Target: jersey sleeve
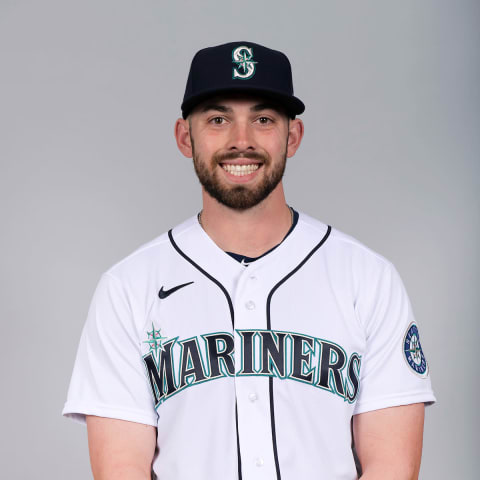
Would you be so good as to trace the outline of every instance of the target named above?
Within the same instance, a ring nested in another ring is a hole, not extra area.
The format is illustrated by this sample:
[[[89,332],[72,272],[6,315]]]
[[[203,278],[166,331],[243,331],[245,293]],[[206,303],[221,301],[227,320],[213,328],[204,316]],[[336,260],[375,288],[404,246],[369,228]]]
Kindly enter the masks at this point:
[[[128,297],[119,279],[106,272],[100,279],[93,297],[82,333],[68,392],[68,396],[62,414],[67,417],[82,423],[86,422],[85,415],[92,415],[126,420],[156,426],[157,417],[142,361],[139,335],[135,324]]]
[[[388,262],[383,265],[380,273],[370,274],[364,282],[369,285],[368,292],[357,300],[356,308],[365,331],[366,347],[361,363],[359,393],[353,414],[389,407],[423,402],[428,405],[436,401],[432,390],[427,361],[421,347],[419,331],[405,287],[394,265]]]

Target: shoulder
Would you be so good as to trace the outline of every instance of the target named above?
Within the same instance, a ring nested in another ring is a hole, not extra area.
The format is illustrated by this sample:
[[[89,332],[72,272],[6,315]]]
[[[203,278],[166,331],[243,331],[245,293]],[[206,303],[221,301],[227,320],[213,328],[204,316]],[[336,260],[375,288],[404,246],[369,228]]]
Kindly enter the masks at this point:
[[[188,235],[188,231],[194,226],[196,220],[196,216],[192,216],[168,231],[164,232],[150,241],[141,245],[128,255],[111,266],[104,274],[105,275],[114,277],[123,282],[128,282],[133,279],[137,281],[141,278],[147,278],[152,274],[160,269],[165,268],[170,262],[175,253],[171,243],[169,232],[174,229],[184,235]]]
[[[103,303],[112,303],[125,306],[141,324],[157,297],[159,287],[175,270],[177,266],[178,256],[170,241],[170,230],[141,245],[128,255],[103,272],[99,281],[95,295],[96,301]],[[173,228],[187,235],[196,220],[196,215]]]
[[[399,274],[392,262],[383,255],[369,247],[360,240],[334,227],[329,226],[305,214],[300,214],[305,229],[318,238],[328,235],[323,245],[319,250],[320,258],[319,267],[330,283],[342,291],[346,289],[349,293],[354,305],[361,306],[365,304],[370,308],[376,302],[380,295],[388,295],[390,290],[401,292],[404,288]]]
[[[323,249],[326,257],[332,260],[351,262],[352,266],[358,268],[366,267],[375,268],[382,270],[393,265],[385,256],[384,256],[366,245],[360,240],[340,230],[333,226],[330,226],[300,211],[299,222],[310,235],[315,235],[324,241]]]

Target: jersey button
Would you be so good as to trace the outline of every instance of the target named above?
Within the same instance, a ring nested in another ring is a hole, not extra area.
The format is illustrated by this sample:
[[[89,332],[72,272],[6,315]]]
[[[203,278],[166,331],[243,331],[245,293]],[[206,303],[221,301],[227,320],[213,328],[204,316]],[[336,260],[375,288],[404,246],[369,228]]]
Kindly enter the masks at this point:
[[[250,393],[248,397],[249,399],[252,403],[256,401],[258,398],[257,394],[255,393]]]
[[[249,301],[245,303],[245,307],[249,310],[251,310],[255,309],[255,304],[254,302],[250,300],[251,301]]]
[[[254,281],[258,278],[256,276],[252,274],[252,275],[249,276],[249,279],[253,281]]]
[[[264,461],[262,457],[258,457],[255,461],[255,465],[258,467],[262,467],[264,465]]]

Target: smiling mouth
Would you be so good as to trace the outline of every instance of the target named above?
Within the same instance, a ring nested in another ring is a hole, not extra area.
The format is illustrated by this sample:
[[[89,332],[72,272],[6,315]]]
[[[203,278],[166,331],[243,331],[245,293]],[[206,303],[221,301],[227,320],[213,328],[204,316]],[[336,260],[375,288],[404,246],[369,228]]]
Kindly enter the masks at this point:
[[[235,176],[242,176],[247,175],[252,173],[260,168],[261,164],[258,163],[244,164],[243,165],[235,164],[222,163],[221,166],[224,170],[231,174]]]

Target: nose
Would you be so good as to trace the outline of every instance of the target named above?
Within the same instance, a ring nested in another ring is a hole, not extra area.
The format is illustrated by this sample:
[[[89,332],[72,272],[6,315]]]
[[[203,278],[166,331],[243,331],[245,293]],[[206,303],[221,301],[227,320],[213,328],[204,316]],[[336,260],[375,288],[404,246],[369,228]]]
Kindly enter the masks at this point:
[[[233,151],[237,150],[239,151],[256,150],[255,144],[254,137],[251,125],[246,121],[238,121],[233,123],[230,129],[230,134],[229,138],[228,149]]]

